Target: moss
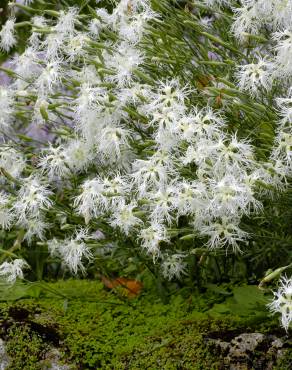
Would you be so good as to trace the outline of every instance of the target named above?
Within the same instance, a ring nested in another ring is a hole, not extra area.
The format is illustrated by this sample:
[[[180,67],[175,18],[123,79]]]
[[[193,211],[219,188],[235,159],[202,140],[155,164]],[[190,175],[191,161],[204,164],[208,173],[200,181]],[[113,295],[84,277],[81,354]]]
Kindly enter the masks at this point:
[[[286,350],[286,352],[280,358],[277,362],[275,366],[274,370],[282,370],[291,369],[292,367],[292,350]]]
[[[187,300],[179,295],[173,296],[166,306],[155,296],[147,294],[136,299],[127,300],[103,289],[102,284],[92,281],[67,281],[48,285],[46,292],[42,292],[39,299],[23,299],[17,302],[0,304],[2,337],[7,343],[7,351],[12,360],[11,369],[38,370],[38,362],[44,359],[44,353],[53,347],[60,349],[64,362],[75,365],[71,369],[103,369],[133,369],[175,369],[224,369],[223,356],[209,343],[208,338],[230,339],[244,331],[266,331],[270,333],[278,328],[276,321],[266,320],[261,317],[256,320],[227,315],[210,316],[210,310],[203,313],[198,312],[195,297]],[[204,296],[200,295],[199,307],[204,310]],[[283,364],[290,363],[287,356],[281,360]],[[58,297],[52,290],[59,292]]]
[[[39,360],[42,359],[45,353],[48,349],[48,345],[43,341],[39,334],[33,331],[29,326],[25,325],[19,326],[18,324],[14,324],[9,328],[6,339],[7,343],[6,349],[11,361],[8,369],[13,370],[37,370],[42,368],[38,364]]]

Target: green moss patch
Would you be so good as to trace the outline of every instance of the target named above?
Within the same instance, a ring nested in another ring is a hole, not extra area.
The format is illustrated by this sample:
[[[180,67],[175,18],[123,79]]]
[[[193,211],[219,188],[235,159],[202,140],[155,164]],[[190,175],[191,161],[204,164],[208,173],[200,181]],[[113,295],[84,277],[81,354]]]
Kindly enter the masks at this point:
[[[168,304],[163,304],[157,296],[144,293],[139,297],[131,300],[117,296],[113,291],[106,291],[101,283],[94,281],[71,280],[52,284],[46,284],[46,288],[38,292],[38,298],[23,298],[16,301],[0,303],[0,318],[1,338],[6,342],[6,350],[11,360],[10,369],[19,370],[47,369],[46,353],[53,348],[58,348],[61,355],[60,361],[70,365],[70,369],[152,369],[223,369],[226,355],[215,343],[214,339],[229,342],[242,333],[261,332],[268,336],[285,337],[285,333],[279,329],[277,319],[271,320],[267,314],[263,315],[260,309],[255,315],[243,316],[224,311],[236,310],[239,291],[222,302],[222,307],[215,301],[210,309],[210,295],[173,296]],[[285,369],[291,366],[291,351],[286,337],[281,359],[271,357],[275,369]],[[261,345],[259,352],[267,350]],[[253,366],[247,363],[247,370]],[[252,358],[262,358],[255,354]],[[247,296],[247,287],[243,287]],[[244,310],[248,312],[247,305]]]

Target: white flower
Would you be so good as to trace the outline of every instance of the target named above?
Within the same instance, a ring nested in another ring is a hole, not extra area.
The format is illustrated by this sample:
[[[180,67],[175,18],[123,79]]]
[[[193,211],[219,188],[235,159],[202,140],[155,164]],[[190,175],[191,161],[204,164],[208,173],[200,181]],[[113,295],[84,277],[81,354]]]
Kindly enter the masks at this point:
[[[27,47],[23,53],[15,56],[12,61],[12,64],[16,73],[23,78],[23,79],[28,80],[37,75],[40,73],[41,69],[40,65],[38,63],[38,57],[36,51],[31,47]],[[22,79],[21,82],[23,83]]]
[[[275,49],[276,53],[275,62],[276,66],[275,67],[275,71],[280,78],[290,77],[292,73],[292,60],[291,62],[292,54],[292,31],[290,28],[274,33],[273,38],[276,44]]]
[[[47,21],[45,17],[41,16],[34,16],[34,18],[33,16],[31,20],[33,24],[33,25],[39,28],[45,27],[47,25]]]
[[[267,185],[259,188],[259,195],[264,194],[268,194],[271,198],[274,193],[274,188],[278,191],[282,191],[286,188],[286,184],[285,171],[284,172],[280,161],[276,160],[275,162],[269,162],[263,163],[255,170],[249,175],[249,180],[252,185],[257,185],[257,184],[261,185],[261,183]]]
[[[163,242],[168,242],[169,240],[167,236],[166,227],[160,224],[156,224],[152,223],[148,228],[144,229],[142,229],[139,235],[139,239],[141,239],[141,246],[146,250],[148,254],[152,255],[154,261],[159,257],[160,253],[160,242],[165,241]]]
[[[151,125],[158,126],[159,130],[164,129],[170,131],[170,133],[174,131],[178,120],[182,117],[182,116],[184,112],[185,111],[177,109],[171,106],[170,107],[166,106],[165,107],[161,107],[155,110],[153,110],[152,115],[150,122]]]
[[[124,39],[133,44],[136,44],[141,41],[142,37],[145,32],[146,25],[149,20],[152,20],[158,17],[157,13],[156,13],[149,8],[142,13],[136,14],[133,15],[130,20],[125,19],[120,22],[118,31],[121,39]]]
[[[100,32],[103,27],[101,21],[98,19],[95,18],[91,20],[89,24],[89,31],[92,36],[96,37],[98,36]]]
[[[193,214],[193,215],[201,213],[203,209],[206,209],[207,205],[207,192],[206,185],[202,182],[196,181],[188,182],[185,180],[181,180],[183,181],[178,182],[176,186],[176,192],[175,196],[173,200],[175,208],[178,210],[178,215],[189,215]]]
[[[167,177],[167,169],[160,163],[156,163],[152,158],[149,160],[145,160],[137,159],[134,163],[134,167],[135,171],[131,175],[133,178],[139,192],[141,196],[146,195],[148,190],[154,188],[154,189],[159,188],[165,184]]]
[[[252,163],[252,157],[251,153],[252,147],[244,142],[239,142],[235,135],[233,138],[225,136],[223,132],[218,131],[218,135],[211,139],[202,137],[195,141],[187,147],[184,157],[181,158],[184,164],[188,164],[193,162],[198,166],[197,173],[198,177],[200,178],[202,174],[210,177],[215,176],[215,177],[222,176],[226,173],[229,173],[237,167],[237,172],[244,168],[243,164],[248,164]]]
[[[138,67],[143,61],[143,56],[141,52],[130,44],[126,43],[127,42],[122,42],[117,48],[113,55],[108,54],[105,61],[106,65],[114,71],[114,74],[109,76],[107,80],[115,82],[121,87],[129,85],[133,78],[132,74],[134,69]]]
[[[241,173],[245,169],[249,169],[253,168],[255,162],[253,152],[253,147],[248,141],[244,140],[238,140],[236,134],[231,137],[223,137],[218,138],[217,142],[209,143],[209,149],[204,149],[204,145],[208,145],[202,141],[202,145],[198,146],[197,151],[198,155],[200,155],[200,152],[206,152],[206,157],[201,156],[200,160],[197,162],[199,166],[208,166],[208,161],[212,163],[211,168],[213,173],[219,176],[223,176],[225,174],[234,173]]]
[[[181,161],[183,165],[187,165],[198,160],[199,156],[196,154],[198,154],[197,149],[194,145],[189,145],[187,148],[186,153],[185,151],[184,156],[181,157]],[[202,157],[204,158],[206,157],[205,152]],[[205,146],[203,146],[206,148],[209,148]]]
[[[129,2],[128,0],[121,0],[114,9],[113,12],[108,20],[107,19],[103,20],[113,27],[113,29],[119,33],[120,38],[134,43],[137,42],[142,35],[144,28],[144,23],[149,20],[154,18],[156,15],[152,10],[149,0],[137,0]],[[136,19],[140,17],[142,19]],[[134,29],[134,23],[136,27]]]
[[[291,0],[274,0],[270,2],[272,3],[274,7],[270,13],[268,13],[274,24],[274,28],[277,29],[281,27],[284,27],[291,26],[292,8],[292,4]],[[267,12],[271,9],[271,6],[265,5]],[[265,0],[261,0],[261,5],[267,3]]]
[[[49,179],[62,178],[69,176],[71,173],[70,169],[67,163],[66,151],[65,151],[63,146],[53,147],[51,143],[49,147],[45,153],[40,159],[38,165],[44,173],[46,173]]]
[[[19,190],[17,199],[13,206],[13,209],[17,217],[19,217],[20,221],[25,220],[28,218],[36,218],[40,216],[40,212],[47,209],[51,207],[52,203],[49,197],[52,193],[48,188],[49,187],[41,182],[41,179],[36,176],[31,175],[30,177],[25,179],[23,184]]]
[[[13,91],[10,89],[3,86],[0,86],[0,109],[1,113],[0,120],[0,129],[1,129],[6,132],[10,130],[11,129],[10,125],[12,120],[13,106],[14,102]]]
[[[17,179],[19,178],[21,174],[25,167],[25,160],[22,154],[14,149],[14,148],[9,146],[3,145],[4,146],[0,146],[0,167],[1,167],[9,174],[13,177]]]
[[[0,48],[5,51],[8,52],[16,43],[15,32],[14,28],[15,24],[15,18],[9,18],[3,26],[0,32]]]
[[[126,178],[123,177],[118,174],[117,175],[110,179],[106,177],[106,178],[103,179],[104,185],[105,195],[106,195],[108,199],[107,206],[107,211],[110,211],[116,207],[118,203],[122,201],[123,197],[127,194],[130,185],[127,183]]]
[[[52,256],[56,255],[60,257],[62,261],[73,273],[77,274],[79,268],[84,274],[85,268],[82,261],[83,259],[92,260],[93,256],[88,246],[86,245],[85,240],[89,238],[87,234],[87,230],[81,229],[77,231],[73,238],[58,241],[55,239],[51,240],[48,244],[49,250]]]
[[[60,11],[60,16],[56,25],[52,29],[53,32],[49,34],[42,44],[43,44],[43,48],[46,52],[46,59],[53,62],[61,57],[62,52],[66,47],[65,40],[73,37],[76,18],[78,10],[77,8],[69,8],[67,12]]]
[[[41,36],[42,35],[38,32],[32,32],[28,40],[28,44],[33,50],[37,51],[43,48],[40,46],[42,45]],[[32,22],[33,24],[33,21]]]
[[[277,161],[281,163],[283,167],[284,170],[285,168],[286,175],[291,176],[292,170],[292,133],[288,131],[289,132],[287,132],[280,130],[277,135],[275,139],[275,144],[271,154],[271,158],[273,161]]]
[[[10,89],[3,86],[0,86],[0,107],[2,114],[8,116],[10,115],[12,111],[12,107],[14,102],[13,95],[13,90]]]
[[[105,89],[98,87],[92,87],[91,84],[96,82],[93,77],[94,76],[90,77],[91,71],[87,70],[82,72],[86,75],[84,79],[81,75],[80,77],[83,83],[80,87],[78,96],[75,100],[74,105],[75,116],[74,119],[76,123],[76,131],[79,131],[84,138],[89,142],[95,143],[95,137],[100,131],[103,127],[105,123],[102,118],[102,113],[98,111],[101,110],[103,106],[103,100],[107,93]],[[84,82],[87,78],[91,78],[91,82]]]
[[[148,0],[136,0],[132,2],[131,1],[130,5],[128,0],[120,0],[118,4],[115,8],[113,13],[116,18],[116,21],[119,21],[120,18],[123,19],[127,17],[127,16],[130,17],[137,14],[141,12],[142,13],[148,10],[150,6],[150,1]]]
[[[200,223],[197,227],[198,232],[203,236],[207,236],[210,238],[207,243],[207,246],[211,249],[213,249],[232,246],[234,252],[240,251],[240,247],[238,243],[243,241],[247,239],[248,234],[239,228],[240,220],[234,217],[230,218],[226,217],[222,217],[222,218],[216,221],[210,220],[211,221],[200,220],[205,223]]]
[[[151,94],[151,86],[137,82],[133,82],[130,86],[117,89],[116,94],[117,99],[121,102],[122,105],[131,104],[133,104],[139,108],[138,104],[142,101],[147,99]]]
[[[100,138],[100,134],[104,128],[109,127],[113,128],[119,126],[121,119],[128,117],[126,112],[124,111],[120,101],[116,100],[111,100],[108,93],[104,88],[94,87],[90,87],[89,84],[82,84],[79,97],[76,100],[76,104],[75,108],[76,114],[75,118],[76,124],[76,131],[81,133],[84,138],[93,145],[99,142]]]
[[[52,92],[54,86],[55,87],[61,80],[62,74],[61,65],[60,61],[56,60],[55,61],[47,63],[45,67],[44,66],[40,75],[36,81],[36,85],[37,89],[39,89],[41,93],[41,95],[46,96],[48,92]]]
[[[96,139],[97,141],[97,146],[98,150],[102,156],[106,157],[117,158],[121,158],[121,149],[125,149],[130,147],[129,140],[131,136],[131,132],[129,130],[122,127],[106,126],[101,132]]]
[[[278,108],[279,106],[280,111],[280,115],[282,118],[279,123],[280,125],[280,127],[285,127],[286,122],[289,126],[292,121],[292,91],[290,88],[288,96],[284,98],[277,98],[276,100]]]
[[[66,35],[70,35],[74,32],[74,28],[76,20],[77,20],[78,8],[76,7],[71,7],[65,12],[61,10],[60,15],[57,23],[54,29],[58,32],[64,33]]]
[[[172,186],[168,186],[164,189],[160,189],[156,192],[148,193],[148,199],[150,199],[149,210],[150,208],[150,218],[154,224],[159,224],[165,222],[170,225],[173,219],[172,211],[174,210],[174,204],[175,184]]]
[[[251,209],[256,210],[260,209],[261,203],[257,201],[254,197],[254,192],[250,184],[242,178],[238,178],[231,175],[227,175],[218,181],[214,179],[210,179],[208,186],[210,190],[210,200],[209,209],[211,214],[216,217],[237,215],[248,214],[251,212]]]
[[[28,264],[22,259],[16,259],[12,262],[5,262],[0,265],[0,276],[3,276],[7,281],[8,282],[13,284],[16,280],[18,278],[23,279],[23,271],[21,271],[25,268],[28,268]]]
[[[81,57],[85,57],[86,56],[86,52],[85,48],[88,44],[89,38],[87,34],[79,32],[74,37],[70,37],[67,43],[65,50],[68,57],[68,61],[72,62],[77,59]]]
[[[50,227],[50,224],[49,224],[42,219],[42,217],[31,217],[33,218],[24,219],[20,219],[16,226],[18,226],[26,230],[24,237],[25,241],[26,239],[29,245],[30,244],[35,236],[37,240],[45,240],[45,234],[46,230]]]
[[[128,204],[127,205],[124,199],[123,199],[119,202],[118,202],[113,212],[113,214],[110,219],[110,222],[111,226],[116,227],[118,226],[126,235],[129,235],[129,232],[136,226],[143,224],[142,220],[135,216],[133,212],[133,211],[137,206],[136,204],[132,202]]]
[[[255,96],[258,95],[260,90],[264,90],[264,92],[268,91],[272,88],[273,76],[273,64],[263,59],[259,59],[256,63],[248,64],[238,67],[236,74],[236,78],[238,79],[238,85],[241,90],[244,90]]]
[[[12,211],[10,206],[9,208],[9,202],[10,204],[11,200],[8,194],[7,194],[2,191],[0,191],[0,227],[2,227],[4,229],[9,229],[14,218],[13,212]]]
[[[82,185],[82,193],[74,199],[74,206],[77,210],[84,218],[86,225],[92,217],[96,217],[100,215],[108,206],[109,201],[105,194],[105,185],[101,178],[94,178],[96,179],[86,180]]]
[[[47,36],[43,42],[41,42],[42,49],[45,50],[45,60],[47,60],[52,63],[56,60],[60,60],[62,56],[62,54],[64,46],[64,34],[61,32],[57,33],[53,32]],[[39,42],[39,37],[36,35],[32,34],[31,39],[31,43],[35,49]]]
[[[167,153],[158,151],[150,158],[146,160],[138,159],[133,163],[133,172],[131,176],[138,191],[141,196],[144,196],[148,190],[155,189],[159,189],[165,185],[169,176],[173,175],[174,178],[175,172],[174,173],[172,162],[169,155]]]
[[[96,68],[92,65],[90,65],[84,64],[81,69],[81,70],[76,71],[71,69],[70,73],[72,73],[72,76],[77,79],[80,83],[81,84],[80,91],[82,91],[83,84],[86,87],[92,87],[92,86],[100,84],[101,82],[100,76],[96,73]],[[103,93],[101,94],[102,96],[106,94],[106,89],[104,88],[98,87],[99,90],[102,90]]]
[[[243,5],[242,7],[238,8],[234,8],[233,10],[235,14],[235,20],[232,25],[231,29],[234,34],[237,38],[242,41],[245,37],[245,33],[247,33],[256,34],[260,25],[256,8],[251,5],[253,3],[249,2],[248,5]]]
[[[105,89],[98,87],[92,87],[89,82],[85,82],[87,83],[83,83],[80,87],[80,92],[78,97],[75,102],[76,102],[76,106],[75,111],[78,116],[79,117],[86,116],[90,110],[95,108],[99,103],[99,100],[103,99],[106,94],[106,93]]]
[[[106,25],[110,25],[111,24],[113,19],[112,15],[108,13],[108,11],[104,8],[99,8],[97,9],[96,10],[96,14],[98,18],[102,23]]]
[[[214,112],[212,110],[209,106],[204,109],[199,110],[196,106],[190,114],[182,116],[176,124],[175,127],[175,131],[181,140],[185,140],[188,142],[192,142],[196,143],[199,139],[203,138],[210,139],[215,139],[219,136],[222,129],[225,125],[224,119]]]
[[[162,273],[164,277],[169,279],[170,280],[175,279],[173,278],[181,279],[182,275],[186,273],[186,269],[187,265],[183,260],[185,257],[185,255],[181,253],[177,253],[169,256],[165,256],[163,257],[162,268]]]
[[[154,139],[157,145],[157,150],[171,153],[175,153],[179,144],[179,142],[178,137],[171,132],[171,128],[170,127],[166,128],[162,127],[159,127],[153,135],[153,139]],[[171,126],[174,126],[174,122],[171,122]]]
[[[140,109],[142,113],[148,116],[155,114],[157,115],[163,112],[173,112],[174,117],[177,117],[185,113],[186,108],[185,104],[185,100],[186,100],[191,91],[188,85],[181,87],[180,82],[176,79],[164,81],[166,82],[161,81],[154,91],[149,91],[146,98],[150,101],[143,105]],[[155,121],[155,119],[152,120]]]
[[[281,323],[283,327],[287,332],[289,327],[292,320],[292,278],[282,277],[280,280],[280,286],[278,291],[274,292],[274,299],[268,306],[273,313],[281,313]]]
[[[88,142],[78,139],[74,140],[72,140],[68,142],[68,146],[64,148],[64,156],[66,159],[66,163],[73,172],[77,173],[85,169],[91,162],[93,158],[93,157],[91,149],[92,149]]]

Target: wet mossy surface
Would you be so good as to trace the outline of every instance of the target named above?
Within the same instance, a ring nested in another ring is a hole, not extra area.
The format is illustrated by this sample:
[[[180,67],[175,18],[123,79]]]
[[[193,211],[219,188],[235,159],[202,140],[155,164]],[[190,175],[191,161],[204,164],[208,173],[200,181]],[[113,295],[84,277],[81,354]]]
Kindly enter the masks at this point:
[[[60,353],[60,362],[69,365],[68,369],[167,369],[226,369],[231,368],[226,362],[224,351],[220,350],[216,342],[220,341],[229,342],[241,334],[259,332],[267,337],[257,348],[246,363],[237,365],[242,369],[265,369],[272,364],[274,369],[292,369],[292,355],[289,336],[279,328],[278,319],[269,317],[268,314],[242,317],[228,313],[217,314],[208,307],[209,296],[206,300],[206,307],[204,311],[204,295],[186,297],[179,294],[171,297],[169,303],[165,305],[156,295],[145,293],[134,299],[128,299],[110,291],[106,291],[101,283],[94,281],[67,281],[47,285],[60,295],[55,294],[51,291],[39,292],[37,298],[29,297],[0,303],[0,319],[1,337],[5,343],[7,353],[10,359],[10,369],[19,370],[50,369],[46,354],[53,348],[57,348]],[[284,342],[281,357],[277,358],[272,352],[268,354],[268,345],[276,336]]]

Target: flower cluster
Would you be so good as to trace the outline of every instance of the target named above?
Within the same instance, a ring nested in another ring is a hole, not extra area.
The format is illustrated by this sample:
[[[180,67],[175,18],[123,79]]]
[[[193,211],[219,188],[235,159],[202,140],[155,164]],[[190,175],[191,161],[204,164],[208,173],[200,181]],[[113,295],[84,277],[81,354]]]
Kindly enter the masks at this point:
[[[188,251],[172,246],[172,229],[179,229],[182,224],[210,250],[222,248],[240,251],[249,236],[242,224],[242,219],[258,212],[263,208],[261,196],[273,186],[279,188],[291,171],[290,96],[278,99],[277,104],[281,116],[274,147],[269,158],[259,160],[253,140],[233,129],[227,104],[220,109],[209,103],[208,92],[192,86],[172,70],[155,75],[158,60],[148,55],[162,40],[156,35],[155,26],[162,24],[158,13],[153,10],[149,0],[122,0],[113,2],[113,9],[98,7],[85,17],[76,6],[55,12],[52,17],[36,15],[30,19],[32,30],[26,49],[20,54],[15,54],[11,62],[13,77],[9,86],[0,88],[0,126],[3,138],[0,143],[0,166],[4,173],[3,190],[0,194],[0,225],[4,228],[13,228],[25,230],[24,238],[29,245],[38,240],[47,243],[51,255],[60,257],[71,272],[85,271],[84,259],[91,260],[93,255],[88,245],[89,233],[82,230],[62,237],[62,230],[76,230],[76,226],[83,222],[89,230],[99,229],[109,238],[109,230],[140,245],[142,253],[146,253],[155,263],[161,263],[163,275],[170,279],[179,278],[185,273]],[[267,24],[271,24],[271,56],[261,55],[260,51],[253,51],[254,61],[247,56],[233,74],[238,90],[256,99],[273,88],[273,78],[278,78],[277,67],[287,76],[290,72],[290,35],[287,30],[279,31],[279,26],[288,27],[285,11],[276,13],[281,1],[272,1],[269,7],[262,1],[242,1],[242,7],[234,8],[235,18],[232,30],[242,42],[247,33],[255,33]],[[15,19],[10,18],[0,32],[1,48],[8,51],[16,42],[14,26]],[[206,5],[223,7],[233,5],[230,0],[205,0]],[[36,146],[29,147],[32,130],[42,133],[45,140],[38,139]],[[58,240],[51,237],[55,226],[58,231]],[[230,104],[239,105],[240,101],[234,98]]]
[[[273,171],[283,184],[288,183],[287,179],[291,178],[292,171],[292,132],[291,128],[292,116],[291,82],[292,72],[292,35],[291,31],[292,23],[292,1],[273,0],[269,1],[259,0],[254,1],[240,0],[241,6],[235,8],[235,18],[232,27],[233,33],[243,44],[249,39],[261,40],[264,44],[260,47],[256,44],[243,64],[237,70],[235,75],[240,89],[255,97],[259,98],[267,104],[272,104],[277,114],[275,118],[276,124],[274,143],[270,153],[270,162],[273,166]],[[274,294],[274,300],[269,306],[272,312],[277,312],[281,314],[281,324],[287,331],[292,319],[292,280],[284,277],[280,281],[280,287]]]
[[[275,313],[281,313],[281,324],[285,329],[287,331],[289,327],[292,320],[292,280],[286,277],[282,277],[280,281],[280,285],[278,291],[274,292],[274,299],[269,305],[270,310]]]
[[[28,266],[26,262],[24,260],[20,259],[16,259],[12,261],[14,262],[5,262],[0,265],[0,276],[4,277],[8,283],[13,283],[15,282],[17,278],[23,279],[23,269],[27,268]]]
[[[271,153],[270,159],[278,176],[282,177],[291,175],[291,117],[290,113],[291,91],[291,86],[290,84],[292,73],[291,55],[292,51],[291,17],[292,13],[292,2],[288,1],[274,0],[269,2],[261,0],[252,1],[246,0],[241,0],[242,7],[234,8],[235,18],[232,27],[234,33],[237,38],[243,42],[249,37],[263,37],[262,34],[265,33],[265,46],[260,48],[256,46],[251,52],[251,57],[246,59],[249,61],[238,67],[235,75],[240,89],[247,92],[253,96],[265,100],[268,92],[275,86],[282,86],[278,93],[278,98],[274,99],[279,118],[277,132],[274,143],[274,147]]]

